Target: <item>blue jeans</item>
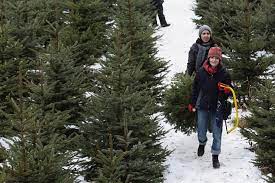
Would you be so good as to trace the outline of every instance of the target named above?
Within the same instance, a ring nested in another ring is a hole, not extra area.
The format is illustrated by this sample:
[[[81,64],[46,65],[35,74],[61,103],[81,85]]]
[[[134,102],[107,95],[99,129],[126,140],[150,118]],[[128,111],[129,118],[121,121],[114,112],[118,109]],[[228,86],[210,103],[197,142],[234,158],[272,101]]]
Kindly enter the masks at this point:
[[[222,127],[223,121],[222,114],[223,112],[220,107],[219,109],[218,107],[217,111],[210,111],[198,109],[197,114],[197,126],[198,140],[200,145],[205,145],[207,141],[207,135],[206,137],[208,124],[209,119],[212,124],[212,128],[213,140],[212,144],[211,153],[214,155],[219,155],[221,151],[221,145]]]

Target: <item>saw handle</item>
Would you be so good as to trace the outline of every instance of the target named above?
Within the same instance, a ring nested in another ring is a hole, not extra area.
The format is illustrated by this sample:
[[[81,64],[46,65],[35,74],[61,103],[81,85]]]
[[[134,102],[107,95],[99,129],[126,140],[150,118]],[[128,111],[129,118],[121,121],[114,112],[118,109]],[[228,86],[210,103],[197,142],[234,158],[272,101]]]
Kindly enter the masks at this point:
[[[233,99],[234,104],[236,113],[234,121],[234,126],[230,129],[226,132],[228,133],[232,132],[234,130],[238,127],[239,123],[238,110],[238,108],[236,96],[235,92],[230,86],[220,82],[218,84],[218,88],[221,89],[230,91],[232,93]]]

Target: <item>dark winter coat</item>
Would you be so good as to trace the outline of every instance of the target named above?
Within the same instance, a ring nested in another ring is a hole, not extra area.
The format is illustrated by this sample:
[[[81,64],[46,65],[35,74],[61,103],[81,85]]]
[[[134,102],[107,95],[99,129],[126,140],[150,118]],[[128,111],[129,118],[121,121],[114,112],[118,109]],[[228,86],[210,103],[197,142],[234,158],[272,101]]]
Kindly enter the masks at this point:
[[[197,72],[207,58],[208,52],[211,47],[213,47],[217,46],[217,42],[216,44],[211,37],[210,41],[208,43],[204,43],[199,37],[191,47],[189,53],[187,67],[187,71],[186,69],[187,74],[191,76],[194,73],[192,72]]]
[[[218,65],[218,69],[216,73],[212,74],[210,74],[206,71],[204,67],[201,67],[196,74],[196,76],[193,83],[192,94],[192,103],[194,107],[195,105],[197,109],[210,110],[216,110],[217,106],[218,100],[225,101],[228,96],[224,95],[221,91],[218,90],[218,83],[221,82],[223,83],[231,86],[231,79],[229,74],[226,70],[222,65]]]
[[[152,0],[152,4],[157,7],[161,6],[163,4],[164,0]]]

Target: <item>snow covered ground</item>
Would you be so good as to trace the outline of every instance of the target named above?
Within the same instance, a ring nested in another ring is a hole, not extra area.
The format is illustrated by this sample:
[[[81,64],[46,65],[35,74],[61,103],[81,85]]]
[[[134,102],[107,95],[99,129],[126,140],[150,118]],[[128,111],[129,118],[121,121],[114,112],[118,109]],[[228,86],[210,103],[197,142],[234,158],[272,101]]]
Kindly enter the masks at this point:
[[[247,142],[242,136],[238,130],[234,131],[226,135],[225,128],[224,129],[222,143],[222,151],[219,157],[221,164],[220,169],[213,169],[211,155],[212,134],[208,134],[208,142],[205,149],[205,153],[203,157],[197,157],[197,147],[198,145],[196,133],[187,136],[180,132],[176,132],[172,129],[167,135],[163,142],[164,146],[167,146],[169,150],[174,150],[172,154],[167,159],[166,164],[168,165],[168,169],[165,175],[166,180],[165,183],[245,183],[264,183],[265,181],[261,178],[261,174],[257,167],[256,167],[250,162],[255,158],[255,154],[247,149],[249,146]],[[162,123],[166,130],[173,128],[169,124]]]
[[[165,183],[262,183],[266,182],[262,179],[261,172],[250,162],[255,158],[255,154],[245,148],[249,147],[247,142],[242,136],[238,129],[227,135],[224,128],[222,143],[222,152],[219,158],[221,163],[220,169],[212,169],[211,149],[212,139],[211,134],[208,134],[208,141],[205,153],[203,157],[197,157],[196,153],[198,144],[196,133],[187,136],[180,132],[176,133],[173,129],[168,133],[163,141],[164,146],[167,146],[169,150],[174,150],[172,154],[167,158],[166,164],[168,165],[168,169],[165,175],[166,180]],[[194,0],[166,0],[164,3],[164,12],[168,23],[172,23],[170,27],[162,28],[159,29],[158,34],[164,35],[158,43],[159,49],[159,56],[165,58],[166,60],[170,60],[171,67],[166,82],[169,82],[174,74],[180,72],[185,71],[187,62],[189,48],[195,41],[198,36],[198,32],[195,28],[195,24],[191,21],[195,16],[192,10],[194,4]],[[164,123],[162,124],[167,131],[173,128],[168,124]]]
[[[246,140],[242,136],[238,130],[234,131],[230,134],[226,134],[224,129],[222,144],[222,152],[220,156],[221,165],[220,169],[213,169],[212,166],[210,148],[212,139],[211,134],[208,134],[208,143],[206,147],[206,151],[204,157],[197,157],[196,153],[198,144],[196,133],[187,136],[180,132],[175,132],[170,125],[163,122],[162,124],[166,130],[170,130],[163,141],[163,145],[174,152],[167,158],[166,165],[168,165],[168,169],[165,173],[166,183],[265,183],[260,172],[251,162],[255,157],[255,154],[246,149],[249,146]],[[166,82],[169,83],[172,76],[176,73],[185,71],[186,67],[189,49],[198,36],[198,32],[195,28],[195,23],[194,25],[191,19],[195,17],[192,10],[193,5],[193,0],[166,0],[164,4],[164,10],[168,23],[172,23],[170,27],[162,28],[159,29],[158,34],[164,35],[158,43],[159,49],[159,56],[164,58],[172,63]],[[0,140],[1,144],[8,148],[7,143],[1,139]],[[82,183],[86,183],[81,175],[79,179]]]

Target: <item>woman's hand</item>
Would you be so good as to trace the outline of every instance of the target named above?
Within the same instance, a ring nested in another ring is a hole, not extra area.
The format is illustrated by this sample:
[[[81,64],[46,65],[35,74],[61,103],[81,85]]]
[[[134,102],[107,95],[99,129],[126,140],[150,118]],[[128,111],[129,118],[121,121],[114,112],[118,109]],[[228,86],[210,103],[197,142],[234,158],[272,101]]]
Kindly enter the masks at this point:
[[[188,107],[189,112],[196,112],[196,108],[192,105],[194,104],[189,104]]]

